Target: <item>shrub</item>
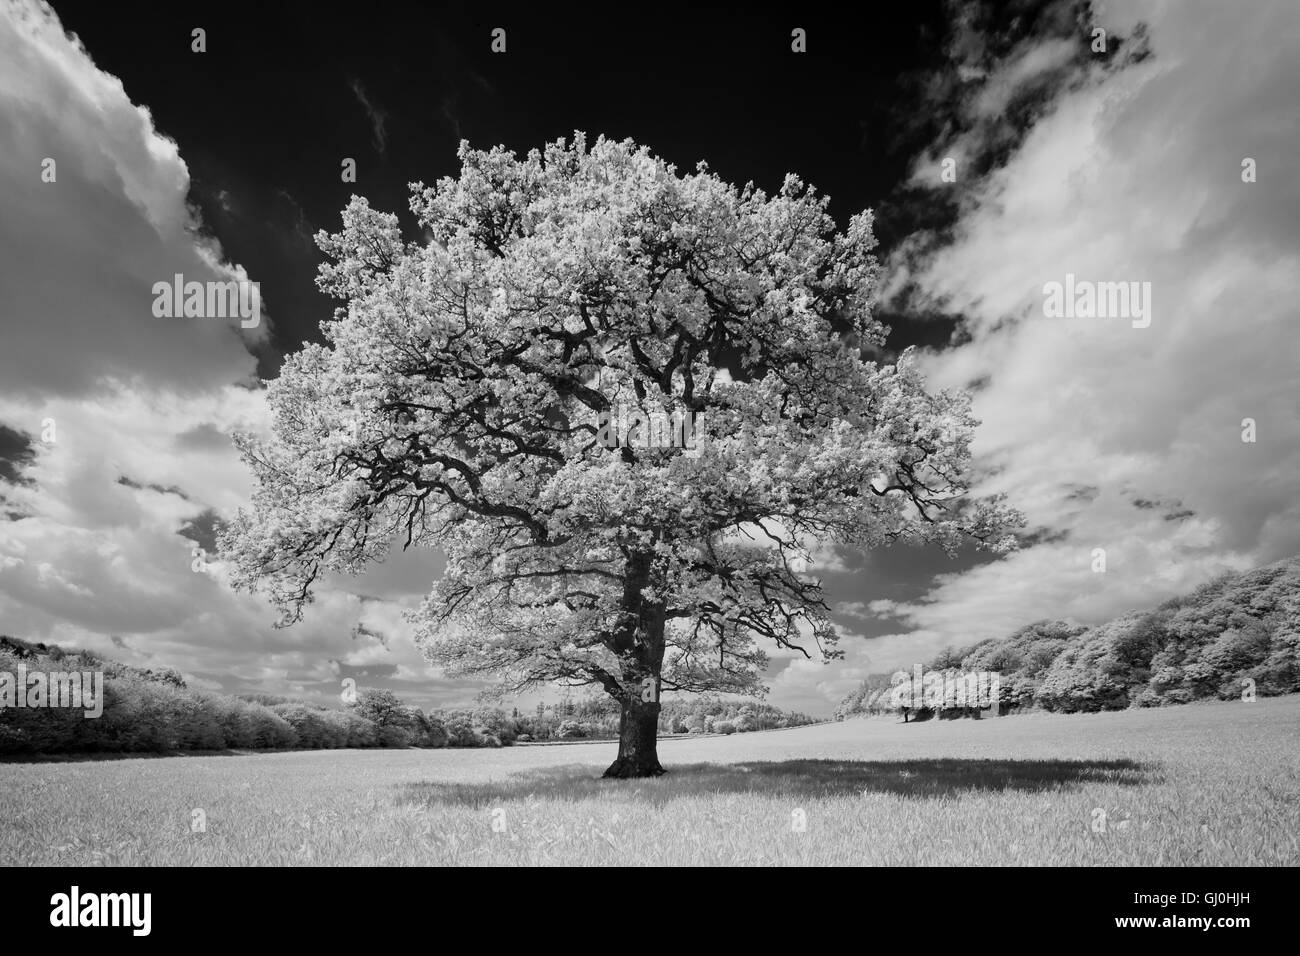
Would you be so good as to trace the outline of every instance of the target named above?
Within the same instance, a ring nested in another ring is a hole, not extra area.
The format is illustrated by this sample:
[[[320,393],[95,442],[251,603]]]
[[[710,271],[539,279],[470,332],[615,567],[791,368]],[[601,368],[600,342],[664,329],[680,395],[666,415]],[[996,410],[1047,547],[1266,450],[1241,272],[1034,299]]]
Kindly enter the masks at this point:
[[[172,715],[177,725],[177,730],[173,743],[178,750],[217,750],[225,748],[226,744],[220,721],[220,700],[209,693],[176,693],[172,706]]]
[[[86,725],[99,723],[95,720],[86,720],[80,709],[59,707],[41,708],[15,708],[0,709],[0,752],[67,752],[86,748],[84,744],[88,737]],[[60,661],[33,655],[27,656],[8,646],[0,648],[0,670],[17,676],[17,666],[21,660],[29,672],[41,669],[79,670]]]
[[[8,754],[29,752],[30,746],[26,732],[21,728],[2,719],[4,715],[0,715],[0,754]]]
[[[281,717],[269,708],[259,704],[249,704],[248,722],[251,729],[253,741],[252,746],[258,749],[277,749],[294,747],[297,743],[296,735],[291,726]]]
[[[345,738],[329,720],[323,710],[301,703],[277,704],[271,709],[289,724],[296,734],[298,747],[313,749],[330,749],[342,746]]]
[[[449,735],[446,727],[441,719],[435,715],[422,715],[424,719],[424,733],[423,742],[416,745],[431,748],[438,748],[447,747],[449,740]]]
[[[386,748],[409,748],[412,744],[412,733],[405,728],[390,724],[378,726],[378,738],[379,746]]]
[[[297,743],[297,737],[291,725],[278,714],[264,705],[232,698],[221,698],[225,706],[220,720],[227,746],[245,749],[269,749],[294,747]]]
[[[105,728],[111,749],[127,751],[164,752],[178,749],[180,736],[177,699],[181,693],[174,688],[160,683],[133,678],[107,680],[106,685],[112,684],[113,692],[111,710],[106,692]],[[224,724],[218,722],[223,742],[229,737]]]
[[[456,747],[474,747],[483,746],[483,740],[481,732],[474,726],[470,715],[462,712],[456,712],[447,719],[446,730],[449,736],[449,746]]]
[[[324,711],[326,719],[334,728],[339,740],[338,747],[353,749],[373,747],[377,745],[379,728],[374,722],[349,710],[337,711]]]
[[[566,720],[560,724],[556,735],[561,739],[580,739],[587,737],[587,730],[582,724],[576,721]]]
[[[480,723],[493,735],[499,738],[503,746],[511,746],[517,738],[519,731],[517,721],[502,709],[496,708],[482,712],[478,715]]]
[[[724,734],[728,735],[735,733],[737,729],[735,725],[729,721],[719,721],[714,724],[713,729],[715,733]]]

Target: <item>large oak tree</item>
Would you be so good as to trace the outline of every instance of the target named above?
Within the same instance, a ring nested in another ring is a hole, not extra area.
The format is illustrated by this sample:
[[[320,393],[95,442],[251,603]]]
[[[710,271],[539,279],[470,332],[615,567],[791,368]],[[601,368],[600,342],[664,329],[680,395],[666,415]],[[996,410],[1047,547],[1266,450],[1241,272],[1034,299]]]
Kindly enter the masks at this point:
[[[241,512],[221,537],[239,587],[265,587],[293,623],[323,571],[359,572],[395,545],[440,547],[448,564],[417,615],[417,637],[430,659],[457,675],[496,675],[505,693],[548,682],[600,686],[621,704],[620,752],[607,777],[661,774],[655,737],[662,690],[755,692],[768,662],[762,645],[840,657],[821,587],[808,571],[816,548],[920,542],[1008,549],[1017,516],[998,501],[970,497],[972,419],[965,394],[928,394],[909,353],[892,365],[863,360],[887,330],[870,316],[877,274],[870,212],[859,214],[840,232],[821,198],[791,174],[776,194],[727,185],[702,164],[687,176],[633,143],[576,137],[520,157],[501,149],[460,151],[461,175],[412,189],[411,209],[426,232],[423,242],[404,242],[396,219],[353,197],[338,234],[316,237],[331,261],[320,268],[319,287],[346,303],[324,327],[326,343],[293,354],[267,390],[275,427],[269,440],[238,439],[258,482],[252,510]],[[600,438],[601,418],[620,411],[695,415],[697,453],[633,439],[613,449]]]

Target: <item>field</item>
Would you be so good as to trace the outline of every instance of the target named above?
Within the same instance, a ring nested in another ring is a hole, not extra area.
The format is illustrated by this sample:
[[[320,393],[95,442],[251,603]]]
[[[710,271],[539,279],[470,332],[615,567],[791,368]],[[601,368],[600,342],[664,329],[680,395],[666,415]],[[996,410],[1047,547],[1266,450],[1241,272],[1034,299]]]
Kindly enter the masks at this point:
[[[0,865],[378,864],[383,865],[687,864],[796,865],[1295,865],[1300,862],[1300,697],[1075,716],[1039,714],[988,721],[950,721],[903,725],[887,719],[858,720],[782,731],[660,743],[660,758],[671,774],[656,780],[619,782],[597,779],[616,751],[613,744],[509,748],[498,750],[327,751],[0,763]]]

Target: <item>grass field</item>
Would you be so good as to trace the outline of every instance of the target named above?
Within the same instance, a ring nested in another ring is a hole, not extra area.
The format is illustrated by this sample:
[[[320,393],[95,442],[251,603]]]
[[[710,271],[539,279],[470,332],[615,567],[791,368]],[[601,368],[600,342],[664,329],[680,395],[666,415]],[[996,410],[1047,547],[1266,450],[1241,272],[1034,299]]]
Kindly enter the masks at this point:
[[[905,724],[873,719],[763,733],[661,743],[660,758],[671,774],[656,780],[622,782],[597,779],[616,751],[613,744],[476,750],[326,751],[0,764],[0,863],[45,865],[346,864],[513,865],[551,864],[934,865],[1294,865],[1300,862],[1300,697],[1073,716],[1039,714],[993,720]]]

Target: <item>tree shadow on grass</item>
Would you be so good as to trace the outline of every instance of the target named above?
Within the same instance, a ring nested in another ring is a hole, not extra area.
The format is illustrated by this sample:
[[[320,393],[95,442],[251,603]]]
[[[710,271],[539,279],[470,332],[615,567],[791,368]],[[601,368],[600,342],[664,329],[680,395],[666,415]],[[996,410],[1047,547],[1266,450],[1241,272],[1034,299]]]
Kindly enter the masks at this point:
[[[640,780],[604,780],[594,775],[590,765],[568,765],[516,774],[504,780],[481,783],[409,782],[398,787],[397,803],[434,807],[440,805],[474,806],[514,799],[637,799],[656,804],[707,794],[750,794],[775,797],[824,798],[889,793],[908,798],[933,799],[999,791],[1037,792],[1075,789],[1090,782],[1134,786],[1160,782],[1159,768],[1126,759],[1096,760],[927,759],[880,761],[802,759],[796,760],[723,764],[702,763],[670,767],[667,776]]]

